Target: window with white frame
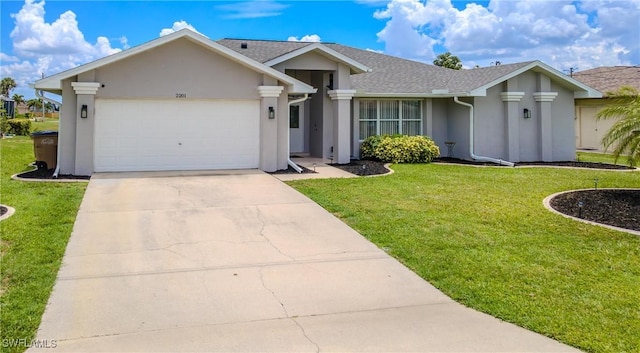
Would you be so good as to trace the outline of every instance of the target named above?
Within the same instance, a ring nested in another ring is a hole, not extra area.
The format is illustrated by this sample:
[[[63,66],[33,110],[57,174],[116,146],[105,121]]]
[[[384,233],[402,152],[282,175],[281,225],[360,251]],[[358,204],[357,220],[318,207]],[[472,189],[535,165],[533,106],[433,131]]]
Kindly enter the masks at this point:
[[[372,135],[397,134],[410,135],[420,135],[422,131],[422,112],[420,100],[360,100],[359,109],[359,139],[363,140]]]

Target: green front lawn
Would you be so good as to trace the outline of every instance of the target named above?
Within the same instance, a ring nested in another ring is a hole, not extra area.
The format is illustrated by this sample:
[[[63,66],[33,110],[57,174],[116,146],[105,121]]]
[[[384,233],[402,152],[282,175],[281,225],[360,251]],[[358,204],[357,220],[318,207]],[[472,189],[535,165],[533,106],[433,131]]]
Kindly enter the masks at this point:
[[[629,164],[627,160],[627,156],[620,156],[617,161],[617,163],[615,159],[612,154],[605,153],[589,152],[577,152],[577,160],[583,162],[588,162],[603,163],[623,165],[628,166]]]
[[[2,139],[0,143],[0,203],[16,208],[14,216],[0,222],[1,282],[1,295],[0,299],[1,311],[2,352],[22,352],[26,347],[10,347],[4,340],[32,339],[38,327],[58,271],[86,185],[86,183],[62,183],[26,182],[10,180],[12,174],[31,169],[28,165],[34,160],[32,140],[28,137],[16,137],[8,139]]]
[[[550,212],[543,207],[542,201],[546,196],[560,191],[593,187],[593,178],[599,178],[599,187],[640,187],[640,172],[625,172],[548,168],[478,167],[430,164],[426,165],[394,165],[396,173],[386,177],[347,179],[303,180],[288,183],[327,209],[431,283],[456,300],[468,306],[590,352],[640,352],[640,237],[571,220]]]
[[[59,129],[59,119],[49,118],[45,118],[44,121],[39,121],[35,122],[35,121],[31,123],[32,129],[32,131],[42,131],[51,130],[58,131]]]

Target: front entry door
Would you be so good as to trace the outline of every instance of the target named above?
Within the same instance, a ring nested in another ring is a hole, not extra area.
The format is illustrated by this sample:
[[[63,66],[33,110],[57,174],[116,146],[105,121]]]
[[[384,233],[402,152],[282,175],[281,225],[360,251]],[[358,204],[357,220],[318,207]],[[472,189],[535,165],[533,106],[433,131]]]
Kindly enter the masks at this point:
[[[300,153],[304,152],[304,119],[304,103],[296,103],[298,104],[291,105],[289,114],[290,118],[290,153]]]

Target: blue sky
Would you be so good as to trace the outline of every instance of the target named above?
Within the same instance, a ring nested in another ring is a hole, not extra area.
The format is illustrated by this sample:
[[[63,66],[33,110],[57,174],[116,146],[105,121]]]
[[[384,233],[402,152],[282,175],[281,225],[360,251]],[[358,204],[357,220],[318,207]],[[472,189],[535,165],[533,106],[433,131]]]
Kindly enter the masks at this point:
[[[2,77],[11,76],[20,84],[15,92],[28,98],[34,96],[27,84],[39,78],[42,73],[50,75],[151,40],[165,33],[187,27],[214,39],[229,37],[234,38],[319,41],[334,42],[430,63],[438,53],[449,51],[461,58],[465,67],[486,66],[497,61],[507,63],[539,59],[560,70],[575,68],[583,70],[599,66],[640,65],[640,1],[609,0],[502,0],[480,1],[425,0],[296,1],[255,1],[233,2],[209,1],[107,1],[1,0],[0,5],[0,70]]]

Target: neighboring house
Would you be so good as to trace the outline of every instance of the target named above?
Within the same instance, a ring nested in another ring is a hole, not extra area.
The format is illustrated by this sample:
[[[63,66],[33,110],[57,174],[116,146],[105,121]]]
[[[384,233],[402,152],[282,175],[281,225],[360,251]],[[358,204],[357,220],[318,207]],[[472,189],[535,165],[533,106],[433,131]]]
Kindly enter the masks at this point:
[[[588,98],[576,99],[576,122],[575,126],[576,144],[577,148],[603,151],[604,148],[601,143],[602,138],[617,120],[611,119],[596,120],[595,116],[601,108],[607,105],[607,93],[615,91],[624,86],[630,86],[640,90],[640,66],[614,66],[612,67],[601,67],[574,73],[572,77],[604,93],[604,97],[600,98]]]
[[[119,53],[37,81],[34,88],[62,96],[59,144],[59,167],[61,173],[82,175],[107,171],[126,171],[257,168],[267,171],[286,169],[292,153],[332,159],[335,163],[347,163],[359,154],[360,141],[371,135],[396,133],[431,136],[445,154],[447,142],[455,142],[455,157],[468,159],[483,156],[506,161],[572,160],[575,156],[574,129],[574,98],[597,98],[600,93],[538,61],[477,69],[456,71],[336,44],[225,39],[216,42],[189,30],[182,30]]]

